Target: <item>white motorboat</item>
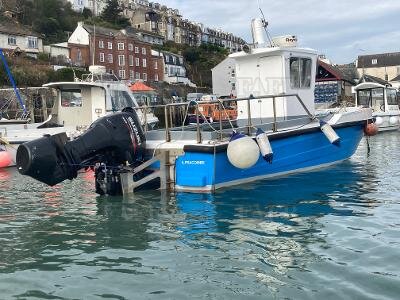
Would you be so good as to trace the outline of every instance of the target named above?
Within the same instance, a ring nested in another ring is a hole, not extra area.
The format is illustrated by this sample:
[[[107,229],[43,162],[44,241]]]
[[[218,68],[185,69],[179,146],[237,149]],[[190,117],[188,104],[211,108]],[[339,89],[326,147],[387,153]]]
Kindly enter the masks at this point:
[[[356,95],[356,106],[367,107],[371,107],[373,111],[373,116],[375,119],[375,124],[379,127],[379,131],[398,130],[400,127],[400,112],[398,98],[396,89],[392,87],[373,82],[363,82],[354,87],[354,91]]]
[[[83,76],[82,80],[77,80],[73,82],[58,82],[45,84],[44,87],[53,88],[56,92],[56,97],[51,116],[44,123],[22,124],[13,124],[7,125],[3,123],[0,127],[0,167],[4,167],[15,166],[17,149],[20,144],[36,139],[48,134],[53,135],[59,133],[66,132],[68,137],[73,138],[79,135],[84,131],[95,121],[99,118],[111,113],[120,111],[126,107],[131,107],[138,108],[139,106],[134,96],[126,84],[120,81],[114,76],[110,74],[106,74],[102,67],[92,66],[90,69],[91,73]],[[142,110],[138,110],[138,115],[142,124],[152,129],[158,124],[158,118],[148,109],[145,114]]]

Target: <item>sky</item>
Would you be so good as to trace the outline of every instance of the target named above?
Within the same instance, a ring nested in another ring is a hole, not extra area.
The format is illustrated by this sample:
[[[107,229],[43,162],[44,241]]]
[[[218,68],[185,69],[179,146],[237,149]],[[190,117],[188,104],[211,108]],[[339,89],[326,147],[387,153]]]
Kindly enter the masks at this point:
[[[251,18],[260,17],[259,3],[269,24],[269,31],[272,36],[287,35],[297,35],[300,46],[312,48],[323,54],[334,63],[341,64],[353,62],[360,55],[390,52],[400,52],[400,0],[273,0],[163,0],[157,1],[158,2],[169,7],[178,9],[183,17],[193,21],[202,23],[210,27],[218,28],[243,37],[247,42],[252,42],[250,27]]]

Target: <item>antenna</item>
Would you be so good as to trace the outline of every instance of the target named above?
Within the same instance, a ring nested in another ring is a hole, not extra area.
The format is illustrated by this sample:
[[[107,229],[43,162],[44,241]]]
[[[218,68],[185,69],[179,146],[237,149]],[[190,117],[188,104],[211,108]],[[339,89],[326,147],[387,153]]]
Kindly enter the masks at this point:
[[[260,0],[257,0],[258,4],[258,7],[260,11],[262,18],[263,24],[266,34],[266,35],[271,46],[274,46],[274,44],[270,35],[267,28],[269,24],[268,23],[266,20],[265,16],[261,7]]]

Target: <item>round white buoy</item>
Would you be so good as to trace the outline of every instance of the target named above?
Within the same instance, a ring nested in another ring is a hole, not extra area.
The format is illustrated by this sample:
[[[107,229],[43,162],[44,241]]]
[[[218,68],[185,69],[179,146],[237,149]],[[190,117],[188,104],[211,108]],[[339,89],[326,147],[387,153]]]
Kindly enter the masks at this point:
[[[395,116],[391,116],[389,120],[389,123],[392,125],[394,125],[398,124],[399,119],[397,119],[399,118]]]
[[[381,117],[376,117],[375,124],[379,126],[383,124],[383,118]]]
[[[228,145],[227,152],[227,156],[230,163],[234,166],[240,169],[246,169],[251,167],[255,165],[259,158],[260,153],[259,148],[257,144],[253,139],[248,136],[236,132],[232,134],[231,139]]]

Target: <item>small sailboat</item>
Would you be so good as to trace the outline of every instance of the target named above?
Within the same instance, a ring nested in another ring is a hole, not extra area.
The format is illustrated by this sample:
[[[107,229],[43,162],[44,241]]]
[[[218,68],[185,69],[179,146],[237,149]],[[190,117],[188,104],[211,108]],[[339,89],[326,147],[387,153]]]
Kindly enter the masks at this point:
[[[237,121],[228,128],[222,126],[222,121],[210,123],[207,119],[202,125],[197,117],[196,124],[177,126],[170,121],[170,115],[176,107],[193,108],[198,112],[201,105],[212,104],[224,114],[223,100],[199,101],[170,104],[158,107],[164,114],[165,129],[149,130],[141,126],[137,112],[141,108],[131,109],[98,119],[84,134],[69,142],[61,135],[45,137],[22,145],[18,151],[17,162],[20,173],[34,178],[50,185],[54,185],[66,179],[76,178],[78,169],[91,166],[95,171],[97,193],[113,195],[130,193],[138,188],[157,185],[162,190],[193,192],[212,192],[218,189],[261,179],[308,171],[338,163],[351,157],[356,150],[364,134],[365,127],[372,119],[372,108],[356,107],[316,118],[314,104],[314,93],[317,52],[311,49],[297,47],[296,38],[291,36],[277,38],[268,44],[263,33],[267,23],[260,18],[252,21],[254,44],[230,56],[235,62],[235,71],[237,75]]]

